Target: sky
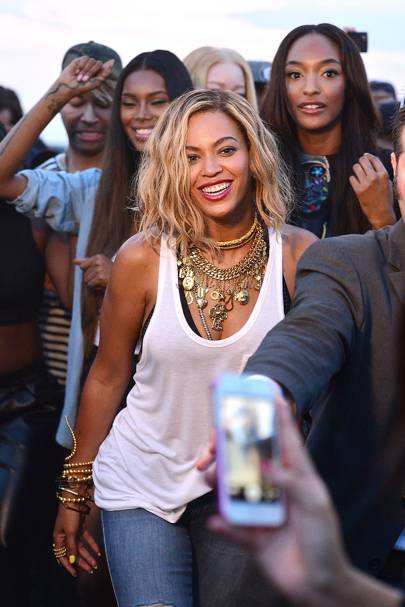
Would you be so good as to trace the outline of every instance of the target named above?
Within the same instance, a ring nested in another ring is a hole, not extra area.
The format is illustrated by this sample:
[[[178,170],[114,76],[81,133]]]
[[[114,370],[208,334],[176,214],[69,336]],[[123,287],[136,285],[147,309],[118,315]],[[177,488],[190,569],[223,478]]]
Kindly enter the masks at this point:
[[[121,55],[124,64],[140,52],[162,48],[170,50],[182,58],[192,50],[203,45],[209,45],[233,48],[249,60],[271,60],[284,36],[294,27],[307,23],[329,22],[341,27],[349,26],[369,33],[369,52],[363,55],[369,79],[390,80],[401,94],[405,92],[405,0],[340,0],[336,3],[314,0],[310,3],[290,0],[205,0],[199,3],[182,0],[116,0],[104,4],[97,0],[73,0],[57,3],[53,0],[0,0],[0,18],[1,28],[0,47],[2,60],[0,64],[0,84],[15,89],[26,111],[46,92],[58,75],[62,58],[67,48],[77,43],[92,40],[111,46]],[[66,139],[60,118],[56,117],[43,133],[46,143],[63,145]]]

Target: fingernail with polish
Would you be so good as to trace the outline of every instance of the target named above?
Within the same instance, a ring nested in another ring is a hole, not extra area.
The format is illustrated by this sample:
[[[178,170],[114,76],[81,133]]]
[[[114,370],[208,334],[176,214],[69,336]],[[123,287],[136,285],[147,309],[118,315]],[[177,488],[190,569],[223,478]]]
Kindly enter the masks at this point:
[[[74,555],[69,555],[69,563],[73,565],[74,563],[75,565],[76,560],[76,556]]]

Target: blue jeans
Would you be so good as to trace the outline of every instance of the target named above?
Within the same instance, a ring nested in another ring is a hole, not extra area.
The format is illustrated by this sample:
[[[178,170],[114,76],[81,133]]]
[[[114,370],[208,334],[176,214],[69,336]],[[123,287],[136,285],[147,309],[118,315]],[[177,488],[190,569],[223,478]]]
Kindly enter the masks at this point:
[[[115,511],[102,511],[102,519],[107,558],[113,585],[119,607],[271,607],[282,604],[261,576],[249,555],[239,547],[210,532],[206,527],[206,520],[215,510],[215,497],[209,494],[191,502],[178,522],[172,524],[142,509]]]

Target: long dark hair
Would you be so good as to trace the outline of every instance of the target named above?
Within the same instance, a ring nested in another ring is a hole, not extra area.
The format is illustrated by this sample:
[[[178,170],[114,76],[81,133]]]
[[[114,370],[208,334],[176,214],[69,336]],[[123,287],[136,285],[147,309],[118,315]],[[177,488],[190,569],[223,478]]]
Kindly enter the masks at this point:
[[[108,257],[113,255],[134,230],[134,213],[129,207],[130,186],[138,170],[142,154],[133,148],[126,135],[121,122],[121,99],[124,83],[128,76],[136,71],[152,70],[161,75],[165,82],[170,101],[193,88],[190,75],[184,65],[177,56],[165,49],[138,54],[122,71],[116,85],[112,107],[111,120],[104,153],[102,176],[96,197],[94,214],[87,249],[87,257],[102,253]],[[83,286],[83,308],[82,323],[85,340],[85,354],[90,353],[97,321],[100,298],[89,288]]]
[[[282,41],[273,60],[270,81],[267,86],[262,103],[262,117],[279,138],[283,155],[290,170],[290,176],[294,185],[298,202],[303,194],[303,178],[302,169],[298,159],[299,150],[296,124],[288,108],[285,74],[285,67],[289,51],[293,43],[300,38],[309,34],[323,35],[336,44],[339,50],[345,81],[345,97],[341,117],[342,137],[341,146],[334,164],[332,177],[330,230],[333,235],[349,233],[362,233],[371,227],[362,210],[349,181],[353,166],[364,152],[377,153],[376,135],[379,127],[379,120],[371,98],[366,72],[360,53],[355,44],[344,31],[331,24],[323,23],[318,25],[303,25],[292,30]]]

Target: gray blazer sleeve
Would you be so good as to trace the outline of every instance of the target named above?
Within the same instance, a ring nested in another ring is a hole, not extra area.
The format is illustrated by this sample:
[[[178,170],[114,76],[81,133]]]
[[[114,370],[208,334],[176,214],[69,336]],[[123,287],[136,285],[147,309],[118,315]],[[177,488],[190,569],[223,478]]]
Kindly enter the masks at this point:
[[[245,372],[262,374],[271,377],[289,391],[296,402],[299,414],[304,414],[309,404],[320,392],[344,363],[356,338],[357,328],[361,326],[364,313],[360,277],[350,254],[349,239],[333,238],[314,243],[304,254],[298,265],[294,306],[285,318],[269,332],[254,355],[248,361]]]
[[[77,233],[84,205],[89,198],[94,196],[99,183],[100,169],[91,169],[74,173],[48,171],[39,169],[20,171],[19,175],[26,177],[27,184],[23,193],[17,199],[8,202],[14,205],[17,211],[27,215],[31,218],[43,218],[54,230]]]

